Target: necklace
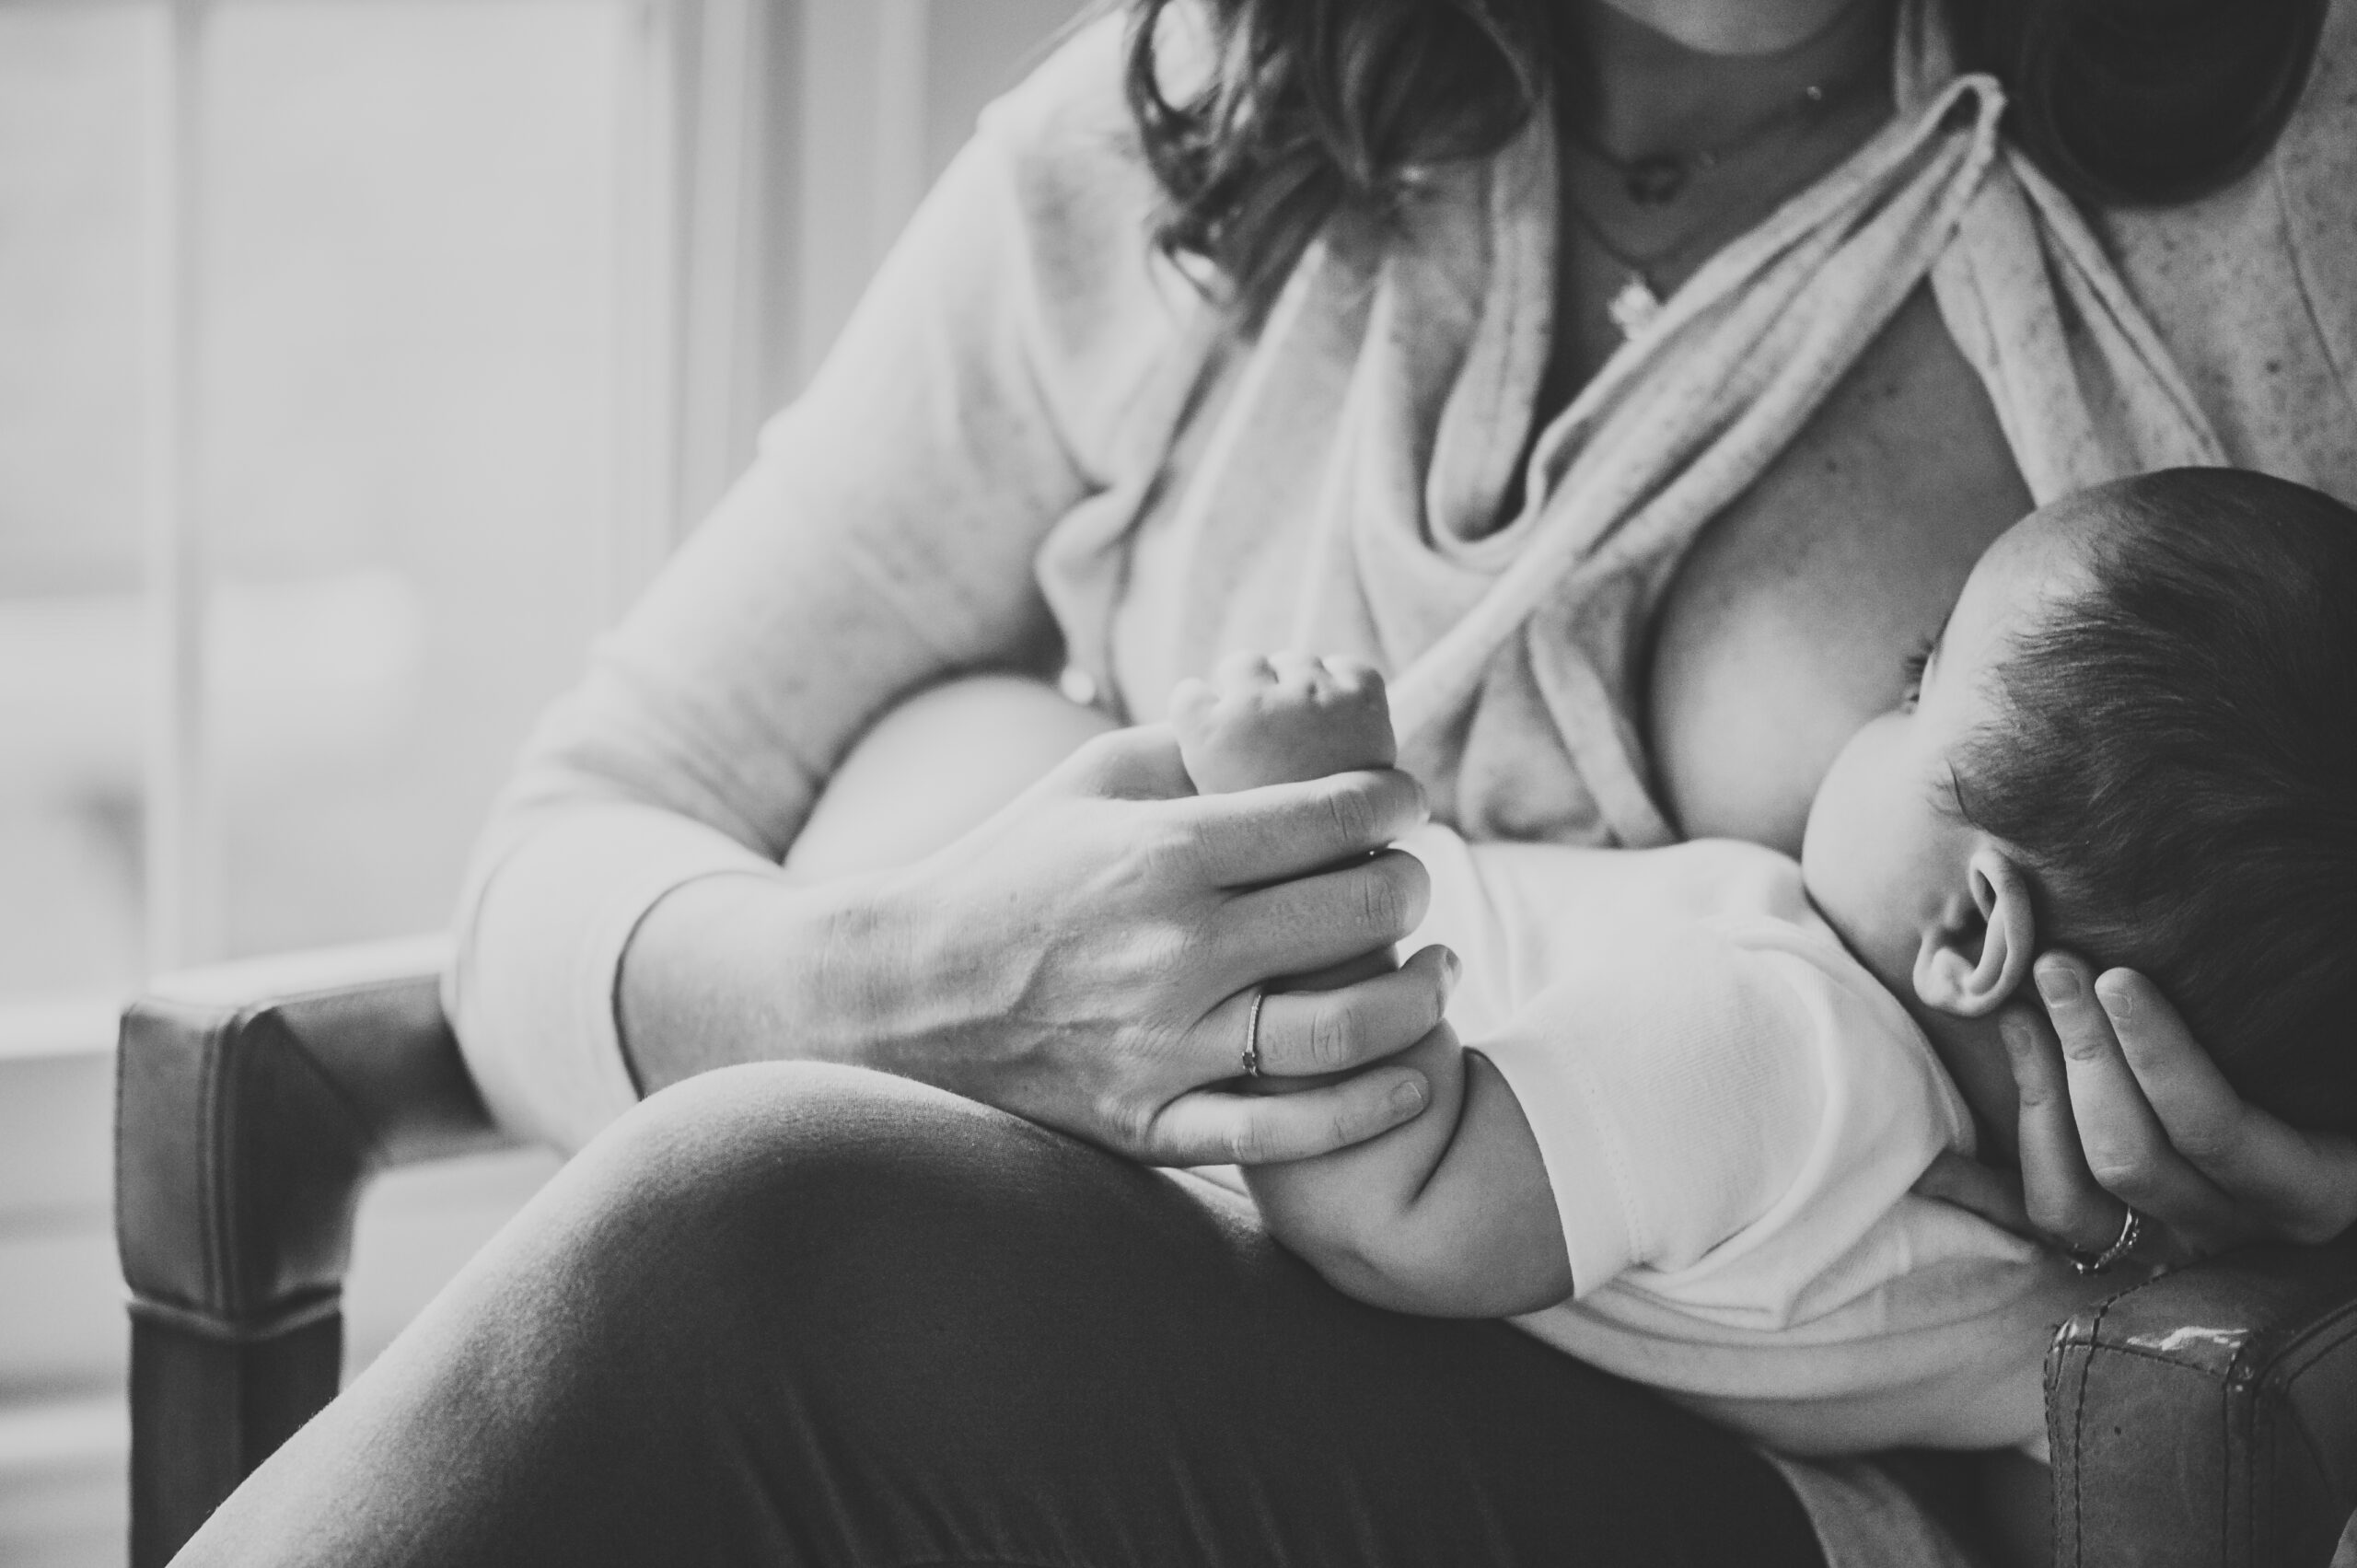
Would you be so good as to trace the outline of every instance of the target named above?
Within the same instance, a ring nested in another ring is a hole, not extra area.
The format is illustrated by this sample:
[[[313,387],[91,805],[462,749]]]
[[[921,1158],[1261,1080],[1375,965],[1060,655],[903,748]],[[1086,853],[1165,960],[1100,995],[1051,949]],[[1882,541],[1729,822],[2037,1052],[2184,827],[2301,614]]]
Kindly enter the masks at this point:
[[[1691,236],[1683,237],[1649,253],[1631,252],[1607,234],[1597,220],[1566,188],[1562,196],[1565,208],[1586,234],[1627,275],[1607,304],[1607,315],[1626,342],[1644,331],[1659,315],[1665,303],[1651,283],[1650,273],[1679,250]]]
[[[1820,78],[1805,83],[1796,94],[1732,135],[1698,148],[1659,150],[1627,156],[1616,153],[1581,125],[1567,122],[1568,139],[1576,150],[1619,177],[1631,203],[1651,208],[1677,201],[1693,179],[1756,152],[1775,131],[1821,116],[1866,84],[1874,73],[1875,57],[1871,52],[1838,83]],[[1831,47],[1851,26],[1874,9],[1861,0],[1850,0],[1811,35],[1778,52],[1777,58],[1790,61],[1805,58]]]
[[[1696,180],[1738,163],[1782,138],[1779,132],[1810,132],[1871,86],[1882,52],[1871,49],[1839,79],[1814,79],[1737,134],[1701,147],[1657,151],[1629,157],[1619,156],[1566,117],[1563,133],[1571,149],[1614,179],[1606,180],[1607,203],[1619,193],[1637,211],[1638,227],[1658,226],[1659,219],[1642,221],[1645,212],[1659,213],[1679,198]],[[1563,205],[1581,228],[1625,274],[1606,306],[1608,317],[1625,341],[1642,334],[1659,316],[1665,300],[1654,282],[1655,271],[1694,242],[1713,225],[1708,213],[1660,244],[1642,250],[1615,238],[1597,212],[1578,196],[1568,178],[1561,187]],[[1873,6],[1852,0],[1811,38],[1785,52],[1785,58],[1803,56],[1831,44],[1848,23],[1873,13]]]
[[[1808,83],[1793,101],[1775,110],[1737,134],[1709,146],[1682,150],[1664,150],[1627,157],[1615,154],[1584,131],[1573,127],[1569,140],[1581,154],[1620,176],[1631,202],[1641,206],[1659,206],[1677,201],[1695,176],[1707,174],[1760,149],[1773,133],[1790,124],[1816,119],[1864,85],[1868,74],[1861,73],[1832,89],[1821,83]]]

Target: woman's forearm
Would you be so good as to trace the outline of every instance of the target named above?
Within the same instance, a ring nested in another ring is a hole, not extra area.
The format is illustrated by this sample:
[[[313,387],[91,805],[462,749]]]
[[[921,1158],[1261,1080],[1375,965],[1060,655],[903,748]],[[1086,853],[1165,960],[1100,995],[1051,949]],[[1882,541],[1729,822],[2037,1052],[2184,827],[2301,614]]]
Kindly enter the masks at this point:
[[[901,945],[874,894],[875,877],[809,886],[790,886],[781,877],[749,874],[705,877],[672,890],[650,909],[625,949],[618,978],[615,1009],[624,1056],[643,1094],[711,1069],[761,1060],[812,1060],[882,1067],[913,1076],[931,1077],[913,1053],[890,1050],[899,987],[893,956]]]
[[[674,889],[650,908],[624,952],[617,981],[615,1013],[623,1052],[643,1095],[706,1071],[751,1062],[785,1060],[829,1062],[885,1071],[1014,1109],[1021,1061],[1037,1048],[1005,995],[970,972],[992,952],[983,944],[956,941],[951,925],[927,916],[942,903],[926,875],[874,872],[803,885],[772,874],[705,877]]]
[[[797,887],[757,862],[674,884],[636,920],[611,995],[614,1027],[643,1092],[723,1063],[782,1058],[846,1062],[919,1079],[1151,1161],[1178,1164],[1302,1157],[1380,1132],[1415,1116],[1425,1101],[1421,1074],[1389,1064],[1281,1100],[1214,1092],[1235,1072],[1253,990],[1275,972],[1306,972],[1399,938],[1420,912],[1421,868],[1402,854],[1369,854],[1413,823],[1421,796],[1403,774],[1368,773],[1322,780],[1213,807],[1191,797],[1161,798],[1179,774],[1168,736],[1135,730],[1099,738],[1016,802],[949,846],[908,867]],[[1433,1027],[1447,983],[1441,963],[1429,958],[1320,997],[1268,1010],[1260,1042],[1271,1073],[1356,1067],[1397,1053]]]

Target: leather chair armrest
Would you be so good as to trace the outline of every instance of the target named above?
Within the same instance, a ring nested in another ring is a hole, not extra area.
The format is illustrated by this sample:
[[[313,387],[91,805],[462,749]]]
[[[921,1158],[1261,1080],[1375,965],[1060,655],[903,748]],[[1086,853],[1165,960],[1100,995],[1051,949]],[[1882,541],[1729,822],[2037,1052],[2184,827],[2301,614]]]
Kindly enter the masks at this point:
[[[230,1332],[258,1332],[339,1290],[348,1261],[353,1209],[367,1179],[389,1167],[501,1146],[508,1141],[492,1126],[442,1015],[437,986],[448,945],[440,937],[371,945],[186,971],[158,979],[123,1015],[118,1071],[116,1228],[125,1278],[139,1301],[203,1317]]]
[[[133,1323],[133,1563],[163,1563],[239,1481],[337,1392],[342,1350],[341,1295],[359,1197],[369,1179],[387,1167],[504,1146],[469,1076],[439,1005],[447,942],[433,937],[195,970],[159,979],[124,1012],[118,1061],[115,1227]]]
[[[2168,1274],[2085,1309],[2063,1326],[2047,1360],[2048,1418],[2054,1461],[2057,1563],[2062,1568],[2325,1568],[2357,1504],[2357,1230],[2322,1248],[2253,1247]]]

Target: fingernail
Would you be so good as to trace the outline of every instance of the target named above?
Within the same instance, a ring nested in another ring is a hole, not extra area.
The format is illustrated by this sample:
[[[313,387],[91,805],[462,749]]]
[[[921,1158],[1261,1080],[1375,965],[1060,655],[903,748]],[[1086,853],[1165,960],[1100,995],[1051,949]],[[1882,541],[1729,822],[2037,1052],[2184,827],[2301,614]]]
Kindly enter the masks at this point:
[[[2135,1006],[2132,990],[2122,982],[2105,987],[2099,981],[2096,990],[2098,999],[2107,1015],[2116,1021],[2126,1022],[2134,1016]]]
[[[2041,995],[2049,1005],[2066,1005],[2076,1002],[2080,996],[2081,988],[2077,974],[2067,966],[2056,964],[2039,967],[2036,972],[2036,981]]]
[[[1424,1086],[1420,1079],[1411,1078],[1399,1083],[1390,1093],[1390,1102],[1395,1109],[1411,1112],[1419,1110],[1423,1107],[1425,1097]]]
[[[1461,978],[1463,968],[1462,960],[1454,949],[1444,949],[1446,978],[1449,990],[1453,992]]]
[[[2026,1021],[2014,1014],[2007,1013],[1999,1017],[1999,1028],[2002,1040],[2010,1054],[2018,1058],[2027,1057],[2034,1049],[2034,1037]]]

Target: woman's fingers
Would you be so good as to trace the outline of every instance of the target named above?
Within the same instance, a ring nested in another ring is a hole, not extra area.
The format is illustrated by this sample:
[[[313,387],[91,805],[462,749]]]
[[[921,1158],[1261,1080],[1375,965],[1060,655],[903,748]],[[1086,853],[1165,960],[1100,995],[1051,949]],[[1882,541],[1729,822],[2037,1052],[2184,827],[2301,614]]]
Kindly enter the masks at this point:
[[[2132,970],[2110,970],[2094,983],[2102,1017],[2145,1102],[2177,1150],[2200,1167],[2224,1175],[2247,1153],[2243,1144],[2250,1131],[2250,1110],[2198,1046],[2181,1018]]]
[[[1109,731],[1082,743],[1050,776],[1062,778],[1079,793],[1120,799],[1167,799],[1193,794],[1173,731],[1167,725],[1126,727]]]
[[[2040,955],[2034,972],[2061,1050],[2069,1104],[2089,1172],[2100,1187],[2170,1230],[2195,1254],[2205,1255],[2244,1238],[2234,1202],[2176,1149],[2130,1067],[2107,1014],[2096,1001],[2092,974],[2084,963],[2063,953]]]
[[[2076,1251],[2098,1251],[2119,1232],[2121,1202],[2105,1191],[2088,1168],[2073,1110],[2062,1050],[2050,1026],[2027,1007],[2014,1007],[2001,1016],[2000,1028],[2018,1096],[2017,1139],[2024,1216],[2046,1237]]]
[[[2199,1046],[2177,1013],[2145,979],[2129,970],[2109,970],[2099,981],[2084,963],[2063,953],[2040,955],[2034,971],[2047,1016],[2025,1007],[2010,1010],[2000,1022],[2020,1098],[2018,1131],[2025,1207],[2032,1225],[2065,1248],[2099,1252],[2119,1235],[2124,1202],[2144,1217],[2146,1238],[2135,1254],[2144,1260],[2185,1260],[2259,1237],[2326,1240],[2357,1220],[2357,1142],[2301,1133],[2244,1101]]]
[[[1271,991],[1265,995],[1259,1019],[1258,1048],[1260,1072],[1272,1076],[1307,1075],[1345,1070],[1393,1055],[1420,1040],[1441,1022],[1458,971],[1458,960],[1446,947],[1428,947],[1387,972],[1334,990],[1312,992]],[[1250,995],[1238,998],[1248,1024]]]
[[[1178,809],[1191,834],[1199,875],[1216,886],[1248,889],[1301,876],[1383,848],[1421,824],[1427,815],[1422,788],[1411,776],[1394,769],[1339,773],[1307,781],[1193,797]]]
[[[1422,921],[1430,898],[1430,880],[1422,864],[1403,851],[1388,851],[1341,866],[1234,896],[1223,913],[1215,959],[1235,973],[1255,977],[1310,972],[1404,939]]]
[[[1915,1190],[1956,1202],[2007,1229],[2053,1243],[2082,1256],[2102,1256],[2120,1238],[2127,1217],[2127,1203],[2097,1182],[2083,1152],[2062,1044],[2048,1019],[2026,1005],[2009,1008],[1999,1019],[2018,1095],[2019,1214],[2029,1223],[2027,1232],[2016,1225],[1994,1187],[1969,1188],[1960,1172],[1945,1173],[1956,1191],[1930,1191],[1921,1180]],[[2138,1210],[2143,1218],[2130,1260],[2147,1265],[2179,1264],[2215,1248],[2194,1245],[2172,1222],[2169,1210]],[[2002,1186],[2003,1179],[1991,1172],[1989,1182]]]
[[[1379,1066],[1328,1085],[1283,1095],[1262,1096],[1203,1089],[1183,1095],[1166,1105],[1145,1134],[1144,1158],[1156,1165],[1264,1164],[1310,1157],[1358,1144],[1415,1118],[1429,1100],[1429,1086],[1422,1074],[1410,1068]]]
[[[2173,1147],[2213,1184],[2282,1237],[2312,1242],[2328,1240],[2357,1222],[2357,1139],[2301,1132],[2242,1099],[2152,982],[2132,970],[2112,970],[2095,981],[2095,993],[2146,1101]]]

